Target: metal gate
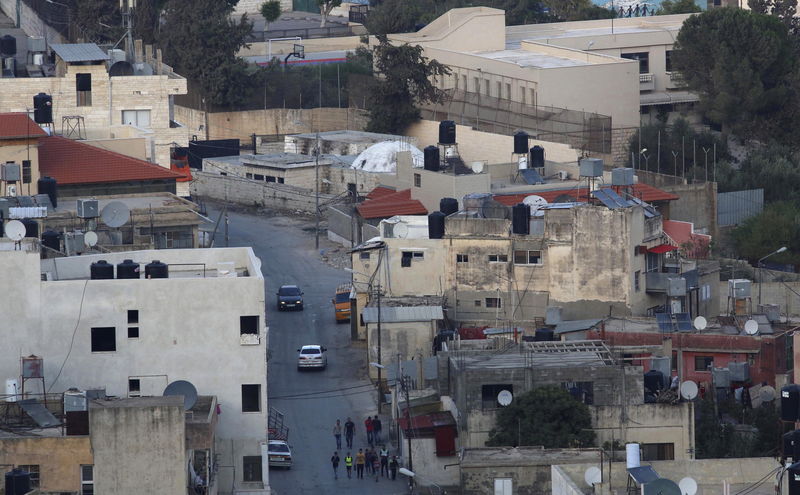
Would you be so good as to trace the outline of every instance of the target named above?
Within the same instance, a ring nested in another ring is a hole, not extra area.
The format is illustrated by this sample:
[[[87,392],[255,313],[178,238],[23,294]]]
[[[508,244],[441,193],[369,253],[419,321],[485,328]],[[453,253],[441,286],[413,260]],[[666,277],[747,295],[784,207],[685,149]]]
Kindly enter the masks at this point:
[[[316,0],[293,0],[292,4],[293,6],[293,11],[302,11],[314,13],[320,13],[319,5]]]

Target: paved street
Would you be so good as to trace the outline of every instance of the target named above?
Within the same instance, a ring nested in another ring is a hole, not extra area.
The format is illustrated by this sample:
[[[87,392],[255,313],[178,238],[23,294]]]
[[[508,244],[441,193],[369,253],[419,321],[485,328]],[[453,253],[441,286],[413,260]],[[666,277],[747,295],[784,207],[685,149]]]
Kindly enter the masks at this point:
[[[390,481],[383,478],[377,484],[371,479],[347,479],[344,468],[344,452],[340,451],[341,462],[339,480],[334,480],[329,460],[336,446],[331,430],[338,417],[343,423],[349,415],[356,424],[355,450],[365,446],[364,420],[367,414],[375,415],[376,395],[366,376],[364,347],[360,344],[350,345],[349,324],[335,324],[331,299],[338,284],[349,280],[349,273],[334,268],[321,261],[314,248],[313,222],[296,220],[285,217],[230,213],[229,236],[231,246],[252,246],[256,255],[261,259],[266,284],[267,320],[269,327],[269,348],[268,381],[269,405],[284,413],[290,430],[290,443],[293,448],[294,466],[291,470],[275,469],[270,470],[270,486],[277,495],[336,493],[400,494],[406,492],[404,480]],[[328,370],[298,372],[296,368],[297,348],[305,344],[322,344],[328,348]],[[279,312],[275,309],[276,290],[282,284],[298,284],[304,291],[305,311]],[[224,246],[223,228],[220,224],[216,246]],[[321,249],[337,247],[321,236]],[[219,211],[210,206],[209,215],[216,220]]]

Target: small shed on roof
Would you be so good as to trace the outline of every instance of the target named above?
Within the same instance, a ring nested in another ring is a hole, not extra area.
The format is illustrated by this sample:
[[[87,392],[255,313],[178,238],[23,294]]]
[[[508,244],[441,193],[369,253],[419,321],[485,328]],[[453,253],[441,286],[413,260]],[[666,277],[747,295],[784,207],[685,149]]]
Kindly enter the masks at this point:
[[[87,62],[93,62],[109,60],[109,56],[104,52],[94,43],[77,43],[73,44],[54,44],[50,45],[53,50],[59,58],[68,63]]]
[[[384,323],[415,322],[438,320],[444,319],[443,311],[441,306],[413,306],[391,307],[381,306],[380,321]],[[362,312],[362,316],[365,323],[378,323],[378,307],[366,307]]]

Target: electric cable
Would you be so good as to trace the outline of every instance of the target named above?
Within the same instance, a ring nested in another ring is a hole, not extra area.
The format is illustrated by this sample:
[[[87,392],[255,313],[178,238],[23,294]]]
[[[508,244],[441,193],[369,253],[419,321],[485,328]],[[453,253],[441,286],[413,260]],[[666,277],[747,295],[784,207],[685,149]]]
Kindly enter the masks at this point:
[[[82,310],[85,299],[85,295],[89,279],[85,280],[85,281],[81,296],[81,298],[79,306],[79,310],[74,330],[73,331],[68,350],[67,354],[64,359],[55,378],[48,389],[48,393],[52,389],[57,382],[61,375],[65,365],[71,354],[72,348],[73,350],[74,341],[80,322],[82,314]]]

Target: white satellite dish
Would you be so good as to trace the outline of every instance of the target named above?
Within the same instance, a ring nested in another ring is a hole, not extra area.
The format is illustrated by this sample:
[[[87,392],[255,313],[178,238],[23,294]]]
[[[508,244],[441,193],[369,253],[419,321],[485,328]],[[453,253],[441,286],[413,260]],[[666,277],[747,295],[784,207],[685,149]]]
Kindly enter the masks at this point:
[[[776,396],[776,391],[772,386],[766,385],[761,387],[759,392],[759,396],[762,402],[770,402],[774,400]]]
[[[749,335],[753,335],[757,333],[758,331],[758,324],[755,320],[751,319],[745,323],[744,328],[745,333]]]
[[[540,196],[536,195],[529,195],[522,200],[523,204],[529,205],[531,209],[531,214],[540,209],[548,204],[547,200],[546,200]]]
[[[393,231],[393,236],[396,238],[406,238],[408,235],[408,227],[406,223],[402,222],[397,222],[399,223],[394,224]]]
[[[506,406],[510,405],[513,399],[513,396],[511,392],[507,390],[501,390],[498,394],[497,399],[498,403],[502,406]]]
[[[707,326],[707,322],[706,318],[702,316],[699,316],[694,319],[694,328],[700,331],[704,330]]]
[[[484,170],[484,163],[480,161],[470,162],[470,167],[474,173],[482,173]]]
[[[116,228],[121,226],[128,222],[130,218],[130,211],[126,204],[119,201],[112,201],[104,207],[101,213],[101,217],[106,225],[112,228]]]
[[[10,220],[5,226],[5,236],[10,239],[17,242],[22,240],[26,234],[26,229],[25,225],[21,222],[17,220]]]
[[[681,397],[687,400],[692,400],[697,397],[698,393],[698,388],[697,384],[693,381],[689,380],[684,382],[680,386],[680,391]]]
[[[681,495],[695,495],[698,487],[696,482],[693,478],[689,477],[685,477],[679,481],[678,485],[681,491]]]
[[[584,476],[585,481],[588,486],[592,487],[596,484],[601,483],[602,479],[602,473],[599,467],[593,466],[586,469]]]
[[[96,245],[98,241],[98,237],[96,233],[92,231],[89,231],[84,234],[84,242],[87,247],[92,247]]]

